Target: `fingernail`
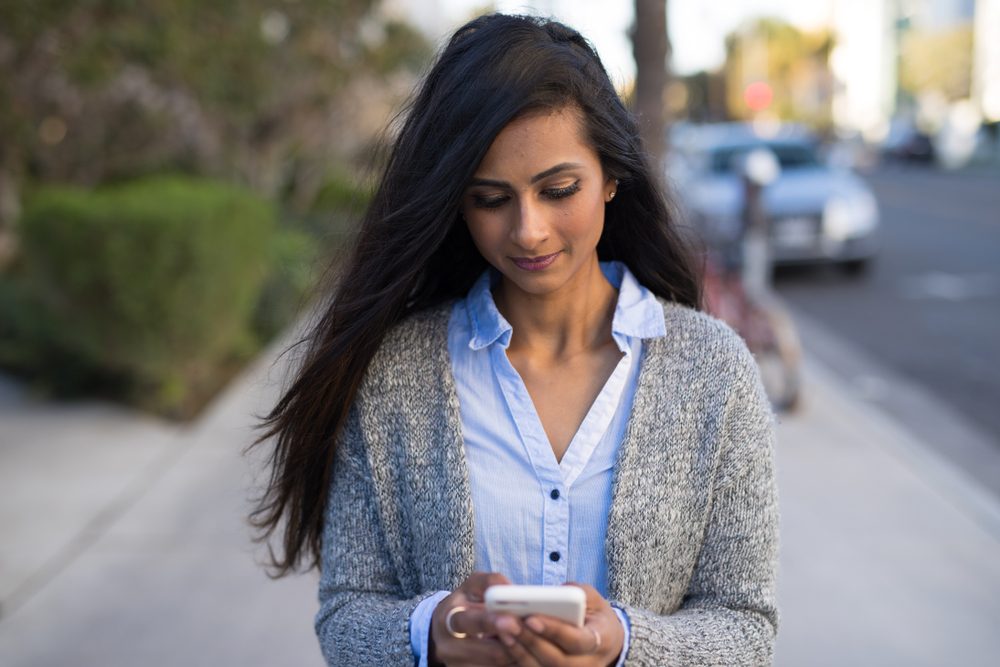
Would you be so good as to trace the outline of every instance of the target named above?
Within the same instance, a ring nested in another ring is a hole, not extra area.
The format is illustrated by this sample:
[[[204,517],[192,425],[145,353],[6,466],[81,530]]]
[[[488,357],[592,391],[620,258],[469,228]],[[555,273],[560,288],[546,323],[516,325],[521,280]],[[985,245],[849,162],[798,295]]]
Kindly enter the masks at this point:
[[[496,627],[498,631],[505,633],[511,636],[516,636],[519,634],[520,628],[513,618],[505,617],[499,617],[496,622]]]
[[[536,618],[532,617],[527,620],[526,623],[533,631],[537,633],[541,633],[544,629],[544,625],[542,621]]]
[[[502,634],[500,637],[502,642],[507,646],[511,646],[515,643],[515,639],[513,636],[506,634]]]

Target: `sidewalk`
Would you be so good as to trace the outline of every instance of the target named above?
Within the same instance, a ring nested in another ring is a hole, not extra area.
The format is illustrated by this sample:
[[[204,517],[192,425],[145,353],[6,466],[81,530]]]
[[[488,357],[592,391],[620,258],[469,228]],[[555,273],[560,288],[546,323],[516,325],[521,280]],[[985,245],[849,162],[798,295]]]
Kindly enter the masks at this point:
[[[180,428],[104,405],[58,406],[26,399],[14,385],[0,385],[0,664],[8,667],[165,665],[323,665],[311,628],[315,601],[315,575],[271,581],[262,573],[245,524],[252,470],[240,452],[251,437],[251,417],[274,401],[283,370],[268,357],[246,372],[195,426]],[[805,405],[800,413],[779,419],[778,461],[782,511],[781,627],[777,665],[992,665],[1000,653],[1000,513],[996,499],[980,492],[899,426],[857,399],[825,368],[812,361],[806,367]]]
[[[780,666],[905,665],[912,666],[995,665],[1000,652],[1000,514],[998,502],[896,424],[852,396],[827,369],[809,362],[806,368],[805,405],[801,415],[782,419],[778,431],[778,471],[782,521],[782,543],[779,594],[782,618],[775,663]]]
[[[280,374],[266,358],[235,383],[195,426],[184,429],[103,405],[70,407],[36,404],[0,386],[0,625],[0,664],[5,667],[130,666],[324,665],[312,629],[317,581],[313,575],[270,581],[256,561],[263,555],[252,545],[245,521],[251,493],[251,469],[241,450],[251,439],[251,416],[273,400]]]

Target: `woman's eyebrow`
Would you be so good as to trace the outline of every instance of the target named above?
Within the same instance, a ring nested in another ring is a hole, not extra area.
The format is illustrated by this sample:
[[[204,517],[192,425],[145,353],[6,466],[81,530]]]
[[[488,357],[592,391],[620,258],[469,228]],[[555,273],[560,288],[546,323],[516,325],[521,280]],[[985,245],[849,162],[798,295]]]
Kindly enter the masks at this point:
[[[563,162],[535,175],[531,179],[531,183],[534,183],[547,177],[566,170],[580,168],[582,165],[578,163]]]
[[[576,163],[564,162],[547,169],[533,176],[530,180],[531,183],[535,183],[545,178],[566,170],[579,168],[583,165]],[[504,181],[474,177],[470,182],[470,186],[488,186],[508,188],[510,184]]]

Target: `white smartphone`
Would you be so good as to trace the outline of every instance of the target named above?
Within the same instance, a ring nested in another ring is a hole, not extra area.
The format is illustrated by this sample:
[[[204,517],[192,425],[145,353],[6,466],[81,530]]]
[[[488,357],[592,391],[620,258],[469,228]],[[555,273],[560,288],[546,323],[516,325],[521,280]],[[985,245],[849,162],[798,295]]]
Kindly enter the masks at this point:
[[[508,613],[520,617],[536,614],[542,614],[558,618],[578,627],[582,627],[585,615],[585,593],[581,588],[574,586],[495,585],[485,589],[485,601],[487,610],[497,613]]]

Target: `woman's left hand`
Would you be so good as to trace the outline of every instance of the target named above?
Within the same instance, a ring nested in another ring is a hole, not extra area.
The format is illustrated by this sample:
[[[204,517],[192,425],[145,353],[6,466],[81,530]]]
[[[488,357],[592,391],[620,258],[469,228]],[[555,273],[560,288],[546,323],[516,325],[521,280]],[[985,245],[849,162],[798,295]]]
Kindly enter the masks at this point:
[[[559,619],[542,615],[536,615],[521,620],[506,615],[497,620],[496,627],[502,642],[520,667],[604,667],[615,664],[622,650],[624,642],[624,630],[618,617],[608,602],[591,586],[584,584],[567,584],[581,587],[586,595],[586,614],[584,626],[579,628]]]

